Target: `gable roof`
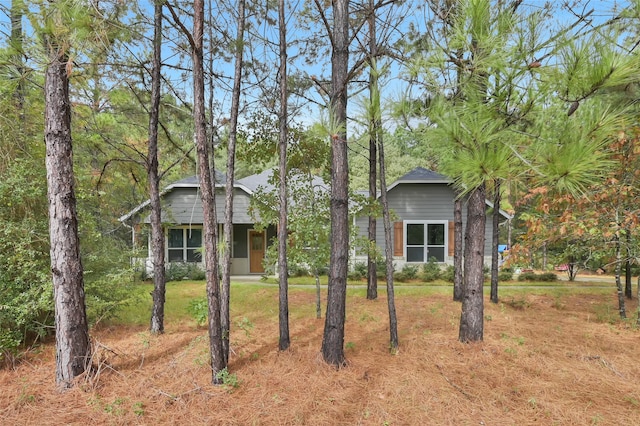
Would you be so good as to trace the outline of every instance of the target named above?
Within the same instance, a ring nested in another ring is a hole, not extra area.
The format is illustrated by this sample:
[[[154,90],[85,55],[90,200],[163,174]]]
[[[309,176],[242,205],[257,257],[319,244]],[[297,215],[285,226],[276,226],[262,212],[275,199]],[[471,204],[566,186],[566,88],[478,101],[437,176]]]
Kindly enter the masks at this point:
[[[251,195],[260,187],[270,190],[276,189],[269,180],[273,174],[274,169],[270,168],[260,173],[248,176],[240,179],[234,180],[234,188],[240,189]],[[160,198],[177,188],[200,188],[199,175],[193,175],[169,184],[160,194]],[[129,219],[151,204],[149,199],[142,203],[126,214],[120,217],[118,221],[122,222]],[[215,173],[216,180],[215,185],[218,188],[224,188],[227,180],[225,174],[216,170]],[[326,188],[321,178],[314,176],[313,181],[314,187],[319,187]]]
[[[415,168],[399,178],[392,184],[391,184],[387,190],[389,191],[400,184],[452,184],[453,180],[439,173],[420,167]],[[502,216],[507,219],[511,219],[514,217],[502,209],[498,210]],[[486,204],[493,209],[494,205],[490,200],[485,200]]]
[[[410,171],[398,179],[397,181],[410,182],[417,182],[446,183],[450,183],[451,179],[443,175],[433,171],[421,167],[417,167]]]
[[[388,192],[400,184],[405,183],[430,184],[452,184],[453,182],[450,178],[433,171],[420,167],[416,167],[393,182],[387,189]],[[357,190],[356,192],[365,196],[369,196],[369,191],[365,189],[366,190]],[[375,197],[380,197],[379,189]]]
[[[238,185],[242,185],[244,187],[248,189],[249,193],[253,193],[260,187],[271,188],[274,186],[270,184],[269,180],[273,173],[273,169],[270,168],[260,173],[245,177],[236,181]]]
[[[177,188],[200,188],[199,175],[193,175],[182,179],[172,183],[160,192],[160,198]],[[127,220],[145,208],[150,205],[150,199],[148,199],[118,219],[121,223]],[[214,169],[215,179],[215,186],[218,187],[224,186],[226,182],[226,174]]]
[[[179,187],[200,187],[199,179],[199,175],[195,175],[184,178],[169,185],[165,190],[174,188]],[[226,182],[226,174],[223,173],[215,169],[215,186],[224,185]]]

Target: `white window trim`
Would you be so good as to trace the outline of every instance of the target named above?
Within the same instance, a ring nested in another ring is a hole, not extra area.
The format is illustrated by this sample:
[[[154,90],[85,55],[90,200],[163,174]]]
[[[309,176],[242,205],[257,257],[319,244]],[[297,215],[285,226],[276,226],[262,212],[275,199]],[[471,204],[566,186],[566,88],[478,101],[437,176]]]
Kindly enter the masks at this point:
[[[425,235],[424,243],[425,253],[424,258],[422,262],[409,261],[407,260],[407,263],[417,263],[415,264],[427,263],[429,257],[428,254],[428,247],[427,243],[428,239],[426,234],[428,227],[428,225],[439,224],[443,225],[444,229],[444,257],[443,261],[438,263],[445,263],[446,261],[448,250],[448,220],[403,220],[403,247],[405,258],[408,259],[408,255],[407,238],[408,234],[407,229],[407,225],[420,224],[424,225]]]
[[[169,250],[176,251],[180,249],[177,247],[169,247],[169,234],[170,230],[177,229],[181,229],[183,233],[183,247],[181,248],[182,252],[182,260],[179,262],[187,262],[187,250],[192,249],[196,250],[202,247],[203,241],[201,240],[201,247],[193,247],[187,246],[188,236],[188,230],[200,230],[202,240],[204,237],[204,231],[202,226],[171,226],[166,228],[165,235],[165,256],[167,260],[167,263],[170,263],[169,256]],[[191,263],[201,263],[202,259],[200,262],[188,262]]]

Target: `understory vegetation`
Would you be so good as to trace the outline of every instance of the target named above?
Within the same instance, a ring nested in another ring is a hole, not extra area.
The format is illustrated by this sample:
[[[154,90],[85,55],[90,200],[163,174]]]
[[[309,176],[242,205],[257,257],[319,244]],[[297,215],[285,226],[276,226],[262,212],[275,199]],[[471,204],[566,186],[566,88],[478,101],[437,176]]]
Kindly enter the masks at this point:
[[[163,336],[150,335],[146,311],[150,300],[122,309],[118,318],[100,322],[92,331],[95,349],[94,362],[97,375],[79,378],[79,387],[62,395],[47,385],[56,354],[52,342],[38,344],[13,368],[0,370],[0,419],[7,424],[28,424],[36,421],[60,424],[94,423],[99,424],[324,424],[403,425],[424,423],[426,412],[432,424],[463,424],[473,418],[488,424],[633,424],[640,415],[640,394],[636,385],[640,370],[636,361],[638,332],[633,321],[621,321],[616,311],[613,284],[600,282],[595,288],[578,288],[572,283],[551,288],[541,285],[527,290],[504,287],[500,304],[487,304],[485,312],[486,335],[483,344],[465,345],[456,340],[460,305],[451,300],[451,286],[398,286],[396,293],[403,345],[395,356],[387,351],[386,304],[365,300],[365,288],[349,288],[345,349],[349,366],[339,372],[319,361],[318,347],[322,336],[322,321],[315,318],[313,288],[291,288],[292,347],[281,353],[275,344],[278,326],[277,287],[256,283],[235,283],[232,287],[231,358],[221,386],[212,386],[208,380],[207,333],[189,307],[205,295],[205,282],[180,281],[167,284],[167,329]],[[145,295],[153,288],[148,282],[135,285]]]

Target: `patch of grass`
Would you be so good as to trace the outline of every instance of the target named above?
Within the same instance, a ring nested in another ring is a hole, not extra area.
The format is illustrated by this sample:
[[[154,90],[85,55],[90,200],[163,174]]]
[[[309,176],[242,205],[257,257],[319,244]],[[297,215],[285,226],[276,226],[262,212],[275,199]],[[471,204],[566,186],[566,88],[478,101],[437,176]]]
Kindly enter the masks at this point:
[[[132,409],[133,413],[137,416],[140,417],[144,415],[144,404],[141,402],[137,402],[133,404]]]
[[[561,295],[554,295],[554,300],[552,304],[553,307],[559,310],[562,310],[566,308],[566,306],[562,301]]]
[[[634,407],[640,407],[640,403],[638,399],[635,397],[631,395],[626,395],[623,399]]]
[[[28,390],[28,386],[24,377],[22,380],[24,383],[15,404],[18,406],[30,405],[36,402],[36,398],[34,394],[30,393]]]
[[[216,374],[216,378],[221,381],[222,384],[230,391],[239,387],[240,385],[240,381],[235,373],[230,373],[226,367],[221,370]]]
[[[236,326],[240,329],[244,331],[246,336],[250,337],[251,330],[253,329],[254,325],[247,317],[242,317],[242,318],[236,321]]]
[[[511,298],[504,301],[504,305],[505,304],[510,307],[517,310],[524,310],[530,307],[530,303],[522,296],[518,298],[511,297]]]
[[[202,281],[180,281],[166,283],[166,299],[172,302],[165,304],[165,319],[166,323],[187,321],[192,319],[189,309],[189,305],[192,299],[205,296],[205,283]],[[152,304],[151,292],[153,291],[153,284],[149,283],[141,283],[136,285],[137,290],[143,294],[139,303],[134,306],[125,306],[120,310],[116,319],[109,321],[111,323],[127,325],[148,325],[150,319],[150,315]]]
[[[362,322],[377,322],[378,320],[379,319],[367,312],[366,312],[362,314],[359,319]]]
[[[610,303],[602,303],[594,306],[594,313],[596,317],[596,321],[601,323],[614,324],[620,319],[617,309],[613,308]]]

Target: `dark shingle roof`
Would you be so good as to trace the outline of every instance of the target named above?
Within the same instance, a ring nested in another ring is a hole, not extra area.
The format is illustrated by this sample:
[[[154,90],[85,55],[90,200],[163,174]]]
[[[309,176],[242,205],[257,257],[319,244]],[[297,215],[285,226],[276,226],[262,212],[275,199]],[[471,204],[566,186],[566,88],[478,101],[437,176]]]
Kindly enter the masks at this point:
[[[452,181],[445,176],[430,170],[421,167],[417,167],[398,179],[396,182],[404,182],[408,181],[417,182],[431,182],[448,183]]]
[[[178,181],[171,183],[168,188],[174,187],[178,187],[191,186],[198,187],[200,183],[198,174],[193,176],[189,176]],[[226,175],[218,170],[215,170],[215,184],[217,185],[226,183]]]
[[[248,189],[252,192],[255,192],[258,187],[263,187],[268,189],[272,189],[274,187],[268,182],[273,173],[273,169],[268,169],[263,172],[245,177],[236,181],[240,185],[242,185]]]

